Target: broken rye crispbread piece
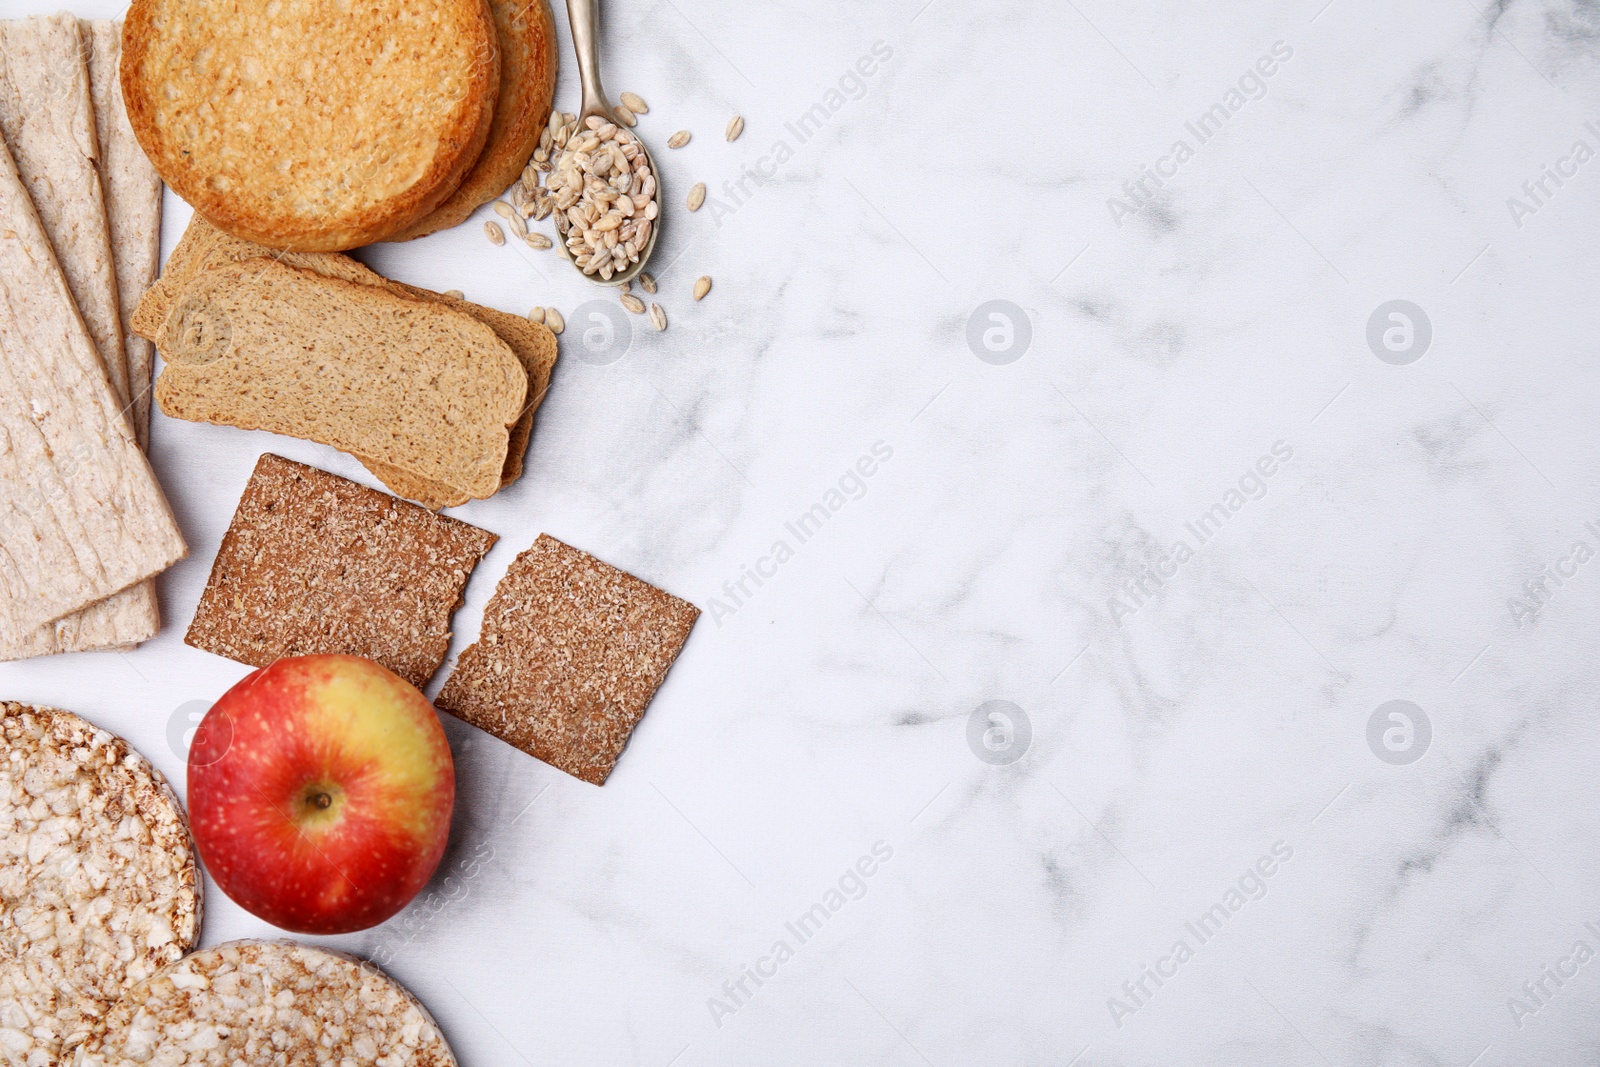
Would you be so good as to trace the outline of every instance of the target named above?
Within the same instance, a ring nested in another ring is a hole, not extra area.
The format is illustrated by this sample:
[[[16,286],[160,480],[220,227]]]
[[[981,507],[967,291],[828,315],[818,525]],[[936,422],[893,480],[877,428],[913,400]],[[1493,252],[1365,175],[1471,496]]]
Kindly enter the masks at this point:
[[[155,339],[166,361],[156,385],[156,401],[168,416],[286,434],[373,458],[485,499],[499,490],[512,427],[521,417],[530,381],[520,361],[487,325],[453,308],[258,258],[214,265],[197,273],[186,285]]]
[[[529,377],[529,390],[522,414],[511,428],[506,459],[501,476],[502,488],[520,478],[536,412],[548,390],[557,355],[557,341],[549,329],[526,318],[390,280],[344,254],[283,252],[229,236],[195,214],[169,258],[159,279],[138,305],[133,317],[133,329],[145,337],[155,338],[184,287],[197,272],[214,264],[270,257],[288,265],[353,283],[378,286],[414,299],[443,303],[468,314],[490,327],[520,360]],[[392,492],[420,502],[433,510],[463,504],[470,498],[463,490],[427,479],[366,456],[355,455]]]
[[[700,611],[696,607],[545,534],[512,564],[488,604],[479,641],[463,652],[435,705],[584,781],[602,785],[688,637]]]
[[[495,535],[339,477],[268,453],[260,458],[224,539],[185,641],[191,646],[261,668],[283,657],[322,653],[347,653],[373,659],[420,689],[426,686],[447,655],[451,623],[473,569],[498,539]]]
[[[187,551],[162,491],[136,441],[56,262],[47,236],[7,151],[0,151],[0,329],[0,483],[8,488],[0,497],[0,646],[22,643],[43,624],[75,612],[166,569]]]
[[[68,712],[0,701],[0,823],[10,847],[0,851],[0,994],[6,1030],[0,1061],[12,1064],[56,1064],[128,989],[186,953],[199,939],[202,897],[197,858],[183,811],[161,774],[123,741]]]
[[[374,1064],[383,1067],[456,1067],[456,1060],[433,1018],[411,993],[370,963],[345,954],[284,941],[241,940],[202,950],[161,970],[127,994],[80,1047],[74,1067],[106,1067],[158,1063],[165,1067],[234,1067],[241,1064],[343,1065]]]

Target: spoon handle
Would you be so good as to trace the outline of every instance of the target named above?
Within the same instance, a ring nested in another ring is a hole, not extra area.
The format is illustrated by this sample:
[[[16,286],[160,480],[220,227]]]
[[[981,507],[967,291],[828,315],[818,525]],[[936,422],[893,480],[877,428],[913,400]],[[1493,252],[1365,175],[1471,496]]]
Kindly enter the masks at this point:
[[[566,0],[574,48],[580,75],[582,98],[580,118],[585,114],[609,112],[610,106],[601,82],[599,55],[599,0]]]

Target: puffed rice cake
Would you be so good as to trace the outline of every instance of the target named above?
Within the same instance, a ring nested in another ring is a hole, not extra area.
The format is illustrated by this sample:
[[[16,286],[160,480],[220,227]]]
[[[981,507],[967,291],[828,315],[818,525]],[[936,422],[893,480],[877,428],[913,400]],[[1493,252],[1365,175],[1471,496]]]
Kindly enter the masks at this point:
[[[371,1065],[378,1067],[455,1067],[456,1060],[431,1016],[411,994],[371,964],[346,955],[283,941],[240,940],[204,950],[166,967],[134,989],[108,1013],[103,1025],[78,1048],[73,1067],[120,1067],[127,1064],[158,1064],[162,1067],[230,1067],[234,1064]]]
[[[161,774],[125,742],[69,712],[0,701],[0,730],[6,749],[0,768],[0,1061],[12,1067],[42,1067],[60,1062],[127,989],[183,956],[198,941],[202,896],[196,856],[183,810]]]

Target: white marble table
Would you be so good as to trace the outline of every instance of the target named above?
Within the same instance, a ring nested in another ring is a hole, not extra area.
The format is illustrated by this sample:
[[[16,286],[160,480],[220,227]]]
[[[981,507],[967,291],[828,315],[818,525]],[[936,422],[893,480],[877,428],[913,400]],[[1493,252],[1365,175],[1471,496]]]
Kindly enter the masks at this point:
[[[708,208],[671,214],[657,257],[670,331],[635,330],[624,353],[583,347],[587,288],[549,253],[488,246],[479,225],[362,256],[385,273],[515,311],[557,304],[574,324],[520,484],[457,514],[503,535],[457,618],[459,652],[511,557],[545,530],[696,602],[707,612],[608,785],[591,788],[451,720],[462,794],[446,878],[396,922],[334,943],[381,959],[435,1011],[464,1064],[1058,1064],[1562,1065],[1600,1062],[1600,862],[1595,849],[1600,512],[1594,295],[1600,278],[1600,13],[1580,0],[1444,0],[1018,5],[949,0],[769,5],[607,0],[609,85],[645,95],[652,144],[685,127],[696,139],[662,158],[669,196],[707,181]],[[0,667],[0,693],[69,707],[125,735],[181,783],[184,720],[246,671],[180,643],[236,498],[258,453],[270,449],[366,481],[354,461],[313,445],[157,418],[153,453],[193,551],[160,585],[168,628],[139,651]],[[271,932],[212,890],[205,942]],[[686,295],[700,273],[717,281],[703,305]],[[735,112],[749,127],[733,145],[720,132]],[[170,202],[167,248],[188,214]]]

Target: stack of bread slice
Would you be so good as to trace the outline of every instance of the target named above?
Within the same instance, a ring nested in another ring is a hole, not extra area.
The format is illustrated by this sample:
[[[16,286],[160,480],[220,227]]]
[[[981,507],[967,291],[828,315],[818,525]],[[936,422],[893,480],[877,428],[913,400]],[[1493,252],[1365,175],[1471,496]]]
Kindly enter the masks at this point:
[[[548,388],[558,346],[550,330],[525,318],[391,281],[341,253],[279,252],[224,234],[197,215],[133,317],[133,329],[158,345],[166,362],[154,390],[162,411],[172,417],[275,432],[318,441],[353,454],[393,492],[436,509],[488,497],[518,478],[536,410]]]
[[[185,555],[187,548],[139,443],[146,433],[152,349],[127,337],[127,317],[157,272],[161,182],[140,151],[126,117],[116,79],[120,29],[112,22],[85,22],[63,15],[0,22],[0,322],[0,661],[61,652],[132,646],[153,636],[159,627],[157,602],[148,580]]]
[[[338,251],[384,240],[414,238],[456,225],[507,188],[525,168],[550,113],[558,60],[549,0],[368,0],[350,5],[308,0],[240,4],[203,0],[134,0],[127,14],[121,79],[137,138],[166,182],[212,224],[234,236],[278,250]]]

